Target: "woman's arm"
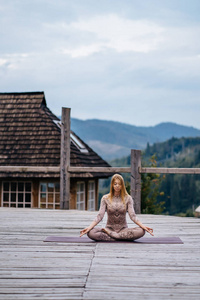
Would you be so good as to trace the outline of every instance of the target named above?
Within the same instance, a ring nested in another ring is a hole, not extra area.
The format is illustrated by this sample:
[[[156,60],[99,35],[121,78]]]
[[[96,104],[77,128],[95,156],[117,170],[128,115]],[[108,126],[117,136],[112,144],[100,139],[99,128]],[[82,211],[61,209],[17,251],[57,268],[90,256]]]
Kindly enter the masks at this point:
[[[103,219],[106,209],[106,202],[104,196],[101,200],[101,203],[100,208],[98,214],[94,220],[89,226],[84,229],[80,231],[80,237],[87,233],[88,232],[92,229]]]
[[[153,236],[154,236],[153,231],[153,229],[146,226],[141,222],[138,220],[134,222],[136,223],[136,224],[149,233]]]
[[[140,222],[135,213],[135,211],[133,205],[133,200],[131,196],[130,196],[128,200],[128,213],[131,220],[136,224],[149,233],[153,236],[154,236],[153,231],[153,229],[146,226],[141,222]]]
[[[97,224],[94,220],[89,226],[84,229],[80,231],[80,237],[87,233],[88,232],[95,227],[98,223]]]

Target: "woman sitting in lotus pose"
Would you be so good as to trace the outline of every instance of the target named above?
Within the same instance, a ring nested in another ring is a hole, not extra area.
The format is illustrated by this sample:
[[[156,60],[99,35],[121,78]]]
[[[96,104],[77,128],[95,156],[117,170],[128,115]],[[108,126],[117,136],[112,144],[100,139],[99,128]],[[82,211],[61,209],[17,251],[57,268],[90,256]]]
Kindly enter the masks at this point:
[[[80,237],[87,233],[88,237],[94,240],[99,241],[129,240],[135,240],[143,236],[147,230],[153,237],[153,229],[150,228],[142,224],[138,219],[135,213],[133,206],[133,200],[131,196],[127,193],[124,182],[123,178],[120,174],[116,174],[111,178],[110,193],[102,197],[99,212],[97,216],[91,224],[86,228],[80,231]],[[128,228],[126,218],[126,214],[127,210],[132,221],[140,227]],[[107,211],[107,223],[105,228],[94,227],[104,218],[105,211]]]

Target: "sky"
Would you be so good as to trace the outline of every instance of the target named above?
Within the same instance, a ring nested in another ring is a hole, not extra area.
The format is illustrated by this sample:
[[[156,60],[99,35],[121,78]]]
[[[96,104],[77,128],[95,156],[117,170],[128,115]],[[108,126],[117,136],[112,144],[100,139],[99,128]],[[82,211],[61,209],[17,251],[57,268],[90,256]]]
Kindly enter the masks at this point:
[[[67,0],[0,0],[0,92],[21,92],[44,91],[48,106],[54,114],[60,116],[62,107],[71,107],[71,117],[82,119],[93,119],[112,120],[139,126],[153,126],[162,122],[172,122],[193,127],[200,128],[200,0]]]

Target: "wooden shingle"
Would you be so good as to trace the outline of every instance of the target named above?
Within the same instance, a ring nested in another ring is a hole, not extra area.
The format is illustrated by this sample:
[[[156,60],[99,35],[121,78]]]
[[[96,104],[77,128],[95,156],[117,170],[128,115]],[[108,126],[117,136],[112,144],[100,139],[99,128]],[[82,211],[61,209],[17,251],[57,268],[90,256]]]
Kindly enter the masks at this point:
[[[44,92],[32,92],[28,93],[0,93],[0,166],[60,166],[60,148],[61,130],[55,121],[60,121],[58,117],[53,114],[48,108],[46,102]],[[105,167],[110,165],[105,161],[78,137],[78,138],[84,145],[88,152],[89,153],[82,153],[71,141],[71,158],[70,162],[71,166],[86,166]],[[104,177],[108,174],[104,174],[86,174],[90,177]],[[59,174],[48,174],[48,176],[55,177],[59,177]],[[81,174],[72,174],[73,177],[83,176],[85,175]]]

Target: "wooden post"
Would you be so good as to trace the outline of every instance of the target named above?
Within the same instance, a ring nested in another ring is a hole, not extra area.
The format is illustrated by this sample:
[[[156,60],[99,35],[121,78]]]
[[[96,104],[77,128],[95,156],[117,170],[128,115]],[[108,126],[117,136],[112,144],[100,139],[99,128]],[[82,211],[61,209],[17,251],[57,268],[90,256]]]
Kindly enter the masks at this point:
[[[139,214],[141,213],[141,175],[139,172],[139,168],[141,168],[141,151],[139,150],[133,150],[132,148],[131,153],[131,195],[134,201],[134,208],[136,213]]]
[[[60,169],[60,208],[63,209],[69,209],[70,195],[70,173],[68,172],[68,168],[70,165],[70,113],[71,109],[69,108],[62,108],[61,130],[61,148]]]

